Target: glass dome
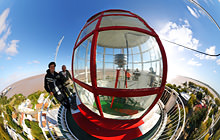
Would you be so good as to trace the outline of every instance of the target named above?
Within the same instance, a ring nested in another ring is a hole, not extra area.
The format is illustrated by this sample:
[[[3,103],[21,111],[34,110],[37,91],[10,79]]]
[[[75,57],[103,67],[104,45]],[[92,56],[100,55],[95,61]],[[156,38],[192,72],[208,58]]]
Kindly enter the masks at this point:
[[[84,105],[92,111],[103,118],[118,119],[137,119],[142,117],[148,113],[158,101],[164,89],[167,75],[167,62],[164,49],[159,38],[152,28],[140,17],[128,11],[120,10],[108,10],[99,13],[90,18],[82,29],[74,47],[73,56],[72,67],[76,90],[83,105]]]

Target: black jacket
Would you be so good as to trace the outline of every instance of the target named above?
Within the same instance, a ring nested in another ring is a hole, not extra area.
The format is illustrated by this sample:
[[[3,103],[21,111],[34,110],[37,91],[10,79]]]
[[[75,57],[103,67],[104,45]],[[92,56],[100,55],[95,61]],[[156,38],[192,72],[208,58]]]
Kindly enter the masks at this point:
[[[60,75],[63,75],[65,82],[69,79],[72,79],[72,77],[69,71],[67,69],[66,72],[66,78],[62,73],[62,71],[59,72]]]
[[[56,93],[55,86],[55,85],[60,89],[62,89],[64,86],[65,79],[64,76],[61,75],[56,72],[54,72],[54,75],[50,73],[50,72],[49,68],[46,72],[48,73],[45,75],[44,83],[44,87],[46,91],[50,93],[51,92]]]

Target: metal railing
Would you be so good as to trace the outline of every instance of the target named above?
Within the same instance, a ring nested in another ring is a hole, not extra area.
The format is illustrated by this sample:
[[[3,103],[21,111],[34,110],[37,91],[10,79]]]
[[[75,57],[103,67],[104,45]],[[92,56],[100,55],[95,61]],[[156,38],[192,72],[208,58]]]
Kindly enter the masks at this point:
[[[47,104],[48,102],[48,106],[46,110],[46,128],[48,131],[50,135],[53,140],[59,139],[72,140],[78,140],[74,134],[73,134],[68,125],[67,122],[66,118],[67,110],[64,106],[60,105],[60,106],[57,113],[57,125],[59,129],[55,131],[55,129],[52,130],[49,125],[49,118],[48,116],[51,104],[53,103],[51,102],[56,102],[54,98],[54,96],[51,100],[47,100],[49,99],[49,95],[44,101],[44,102],[41,109],[40,116],[39,126],[41,126],[44,136],[46,139],[47,140],[49,139],[47,135],[46,134],[44,126],[43,128],[42,119],[42,114],[46,102]],[[62,135],[57,136],[56,132],[57,133],[62,134]],[[53,133],[54,132],[56,133]]]
[[[43,128],[43,127],[42,120],[42,114],[45,104],[48,100],[49,96],[43,101],[43,104],[41,108],[40,114],[38,114],[38,119],[41,119],[39,120],[38,121],[40,127]],[[42,129],[42,131],[44,136],[46,139],[47,140],[48,140],[48,138],[44,130],[45,129]],[[40,116],[39,117],[39,115],[40,115]]]
[[[158,129],[155,133],[152,138],[155,139],[159,139],[163,140],[168,139],[172,140],[174,139],[178,139],[183,131],[185,126],[185,121],[186,117],[185,108],[183,103],[177,92],[167,87],[166,87],[162,96],[158,104],[160,108],[162,117],[162,121]],[[61,105],[59,108],[58,112],[57,121],[58,128],[62,135],[62,139],[71,140],[77,140],[77,137],[73,134],[68,125],[67,118],[67,112],[66,108]],[[41,109],[40,120],[39,124],[42,128],[42,113],[45,103],[48,102],[48,106],[46,112],[46,122],[47,128],[52,139],[55,140],[58,138],[61,138],[61,136],[56,136],[56,133],[52,133],[52,131],[49,126],[49,120],[47,116],[51,105],[52,101],[54,101],[54,98],[48,101],[49,95],[44,101],[43,105]],[[46,134],[45,129],[42,129],[45,137],[48,140],[48,138]],[[172,98],[174,99],[176,100],[172,100]]]
[[[163,102],[164,106],[164,112],[167,113],[167,123],[165,128],[163,132],[159,138],[161,140],[165,140],[170,139],[168,140],[178,139],[182,133],[184,129],[185,125],[186,116],[185,107],[182,100],[181,99],[176,91],[173,90],[168,87],[166,87],[162,96],[160,100]]]

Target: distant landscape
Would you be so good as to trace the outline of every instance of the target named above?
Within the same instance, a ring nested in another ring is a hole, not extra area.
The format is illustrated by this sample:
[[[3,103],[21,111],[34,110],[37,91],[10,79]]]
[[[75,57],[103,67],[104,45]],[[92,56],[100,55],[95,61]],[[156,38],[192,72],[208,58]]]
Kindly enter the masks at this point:
[[[26,97],[32,93],[33,93],[39,90],[42,91],[44,90],[44,78],[45,74],[41,74],[39,75],[33,76],[16,82],[8,86],[8,87],[12,87],[11,88],[7,93],[6,96],[9,98],[13,96],[15,94],[23,93],[22,94],[23,96],[27,96]]]
[[[216,97],[220,98],[220,94],[217,92],[216,91],[216,90],[212,88],[212,87],[205,83],[201,81],[191,78],[183,76],[178,76],[174,78],[168,83],[179,85],[183,84],[182,83],[191,81],[197,84],[205,87],[208,88],[209,91]]]
[[[45,136],[52,140],[48,131],[44,132],[46,125],[45,121],[40,124],[40,117],[46,117],[44,116],[40,116],[40,110],[42,106],[44,101],[48,97],[52,98],[44,89],[44,78],[45,74],[41,74],[24,79],[14,83],[7,87],[6,88],[10,87],[8,91],[4,96],[0,97],[0,139],[3,140],[13,139],[16,137],[20,139],[26,140],[34,138],[35,139],[45,139]],[[185,129],[182,135],[181,139],[186,139],[190,140],[199,137],[201,137],[206,140],[210,137],[214,140],[218,140],[220,137],[220,114],[219,110],[220,106],[220,101],[219,94],[211,87],[203,82],[190,78],[181,76],[178,76],[166,84],[170,88],[177,91],[184,101],[186,113],[186,122]],[[50,107],[51,111],[55,113],[53,116],[47,116],[47,117],[55,118],[51,120],[56,120],[56,112],[58,111],[59,103],[53,102]],[[58,126],[51,121],[49,124],[51,128],[55,129]],[[188,99],[183,98],[182,94],[187,94]],[[43,109],[46,110],[48,105],[46,102]],[[213,123],[216,126],[212,127]],[[58,132],[54,130],[54,133]],[[55,134],[59,136],[59,133]],[[21,133],[24,131],[26,133]]]

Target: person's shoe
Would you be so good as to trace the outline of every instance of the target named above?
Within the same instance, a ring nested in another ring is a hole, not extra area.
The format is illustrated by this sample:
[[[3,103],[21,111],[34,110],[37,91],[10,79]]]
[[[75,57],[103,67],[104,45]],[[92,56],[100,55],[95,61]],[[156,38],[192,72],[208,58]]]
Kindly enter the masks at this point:
[[[69,97],[69,101],[70,107],[71,108],[74,110],[77,110],[78,108],[76,102],[76,96],[75,95],[71,97]]]
[[[76,104],[72,103],[70,103],[70,108],[74,110],[77,110],[78,108]]]

